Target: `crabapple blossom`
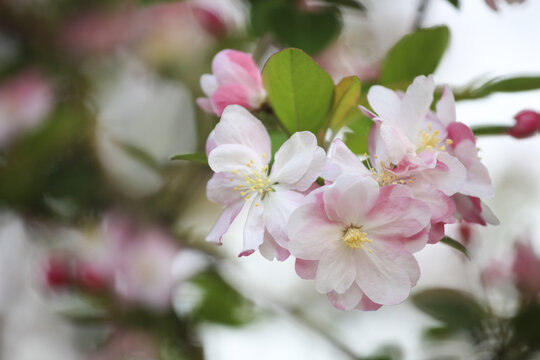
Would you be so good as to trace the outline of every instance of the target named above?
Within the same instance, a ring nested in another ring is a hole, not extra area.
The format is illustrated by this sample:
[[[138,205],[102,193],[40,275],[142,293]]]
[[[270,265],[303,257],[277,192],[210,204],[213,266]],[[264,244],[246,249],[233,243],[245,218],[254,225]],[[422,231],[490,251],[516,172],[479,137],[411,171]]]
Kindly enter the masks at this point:
[[[377,115],[365,111],[375,122],[370,133],[369,144],[372,165],[375,169],[384,168],[392,179],[407,180],[414,179],[413,183],[425,189],[429,187],[442,191],[447,196],[458,194],[480,198],[492,196],[493,190],[488,171],[479,159],[474,135],[469,127],[456,121],[454,97],[449,87],[444,87],[441,99],[436,103],[436,113],[429,110],[433,99],[434,83],[432,77],[418,76],[402,96],[381,86],[373,86],[368,94],[368,99]],[[439,229],[439,234],[430,240],[435,241],[442,236],[441,227],[443,222],[439,221],[435,229]],[[458,209],[456,217],[463,218]],[[416,196],[421,197],[421,192],[417,192]]]
[[[206,239],[212,242],[219,243],[233,221],[244,207],[249,208],[243,235],[245,247],[239,256],[251,255],[258,247],[265,258],[283,260],[289,256],[287,249],[288,238],[286,232],[286,225],[292,211],[299,206],[304,197],[303,193],[311,187],[324,168],[326,161],[325,151],[318,146],[315,136],[310,132],[305,131],[296,133],[289,138],[275,154],[274,163],[269,173],[269,167],[271,148],[270,138],[263,124],[240,105],[231,105],[226,108],[218,124],[209,139],[211,146],[207,146],[209,153],[208,161],[211,168],[215,173],[207,186],[207,195],[210,200],[226,207],[212,230]]]
[[[409,242],[415,242],[418,235],[424,231],[429,224],[430,214],[428,206],[423,202],[414,198],[410,190],[402,185],[391,185],[380,188],[376,180],[370,177],[362,177],[346,174],[338,177],[335,182],[315,190],[307,196],[301,206],[292,213],[287,230],[290,239],[289,248],[291,254],[298,258],[296,268],[299,275],[303,278],[314,278],[317,291],[327,294],[333,305],[340,310],[349,310],[354,308],[366,310],[374,310],[383,305],[390,305],[399,303],[406,299],[419,277],[420,271],[412,252],[419,250],[418,243],[409,248]]]
[[[221,116],[225,108],[229,105],[237,104],[249,109],[257,109],[266,101],[266,93],[262,83],[262,78],[259,70],[251,55],[239,51],[227,49],[220,52],[215,56],[212,62],[212,68],[213,74],[204,74],[200,81],[202,90],[206,94],[207,98],[199,98],[196,100],[198,105],[207,112],[216,114]]]
[[[440,240],[444,234],[444,224],[453,223],[454,221],[453,215],[455,208],[451,199],[441,191],[437,189],[427,182],[422,182],[411,176],[400,176],[395,174],[390,170],[382,166],[380,162],[375,162],[373,167],[368,161],[369,171],[364,164],[340,139],[335,139],[329,152],[329,163],[334,166],[328,166],[324,175],[324,179],[332,181],[340,174],[346,174],[355,175],[361,177],[369,176],[374,178],[380,186],[384,186],[400,184],[408,187],[416,199],[422,200],[429,207],[432,225],[425,235],[429,237],[429,242],[434,243]]]

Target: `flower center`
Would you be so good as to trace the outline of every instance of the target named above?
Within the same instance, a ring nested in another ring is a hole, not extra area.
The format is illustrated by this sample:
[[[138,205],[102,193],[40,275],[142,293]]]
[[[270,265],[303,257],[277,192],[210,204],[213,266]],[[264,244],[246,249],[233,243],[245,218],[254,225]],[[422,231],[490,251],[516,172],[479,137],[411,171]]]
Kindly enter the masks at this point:
[[[436,150],[443,151],[445,150],[445,145],[439,146],[439,144],[442,140],[439,136],[441,131],[432,129],[432,123],[428,121],[427,126],[428,131],[420,130],[418,131],[420,135],[420,144],[417,148],[417,153],[425,150],[432,151]],[[448,145],[452,144],[452,140],[448,139],[445,141]]]
[[[374,157],[379,164],[378,168],[376,170],[370,163],[369,158],[367,161],[368,167],[370,171],[372,176],[378,183],[380,187],[388,185],[392,185],[412,183],[416,178],[405,177],[401,177],[395,174],[388,170],[389,169],[391,170],[395,168],[395,164],[386,165],[386,161],[379,160],[377,155],[374,155]],[[367,154],[364,155],[367,156]]]
[[[272,187],[271,181],[267,175],[268,169],[268,165],[266,165],[259,170],[252,167],[253,161],[252,159],[247,165],[252,171],[241,174],[236,170],[233,171],[233,173],[243,179],[243,183],[240,184],[233,189],[236,191],[240,191],[240,195],[244,197],[244,201],[246,201],[253,195],[260,195],[263,199],[267,193],[271,191],[275,191]],[[233,181],[233,178],[228,180]],[[254,204],[257,206],[259,204]]]
[[[367,237],[367,233],[362,231],[362,225],[361,227],[350,225],[343,233],[342,239],[347,246],[354,249],[363,249],[366,244],[372,243],[372,240]],[[369,248],[367,248],[368,252],[372,254],[372,250]]]

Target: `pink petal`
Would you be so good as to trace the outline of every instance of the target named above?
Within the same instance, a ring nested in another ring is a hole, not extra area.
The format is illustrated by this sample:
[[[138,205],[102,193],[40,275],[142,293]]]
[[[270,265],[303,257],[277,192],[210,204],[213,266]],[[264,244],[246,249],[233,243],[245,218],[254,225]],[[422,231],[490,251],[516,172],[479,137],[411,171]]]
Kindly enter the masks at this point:
[[[217,77],[220,84],[224,84],[235,83],[245,85],[254,91],[262,88],[262,79],[258,67],[250,54],[244,53],[239,51],[227,49],[220,52],[214,57],[212,64],[212,72]]]
[[[363,296],[363,293],[357,285],[353,283],[347,291],[343,294],[339,294],[333,291],[328,293],[327,295],[330,301],[335,308],[342,311],[348,311],[357,307],[359,304]]]
[[[290,255],[289,251],[285,248],[281,247],[267,231],[265,231],[264,239],[263,243],[259,247],[259,251],[267,260],[272,261],[276,259],[279,261],[283,261],[287,259]]]
[[[360,303],[356,308],[356,309],[366,311],[375,311],[382,307],[382,305],[380,304],[375,303],[370,299],[366,296],[364,295]]]
[[[453,195],[461,189],[465,183],[467,174],[464,166],[458,159],[445,152],[440,152],[438,155],[438,160],[437,167],[433,169],[429,169],[422,171],[417,174],[417,181],[425,182],[440,190],[444,193],[449,196]]]
[[[211,102],[208,98],[197,98],[196,100],[196,104],[204,111],[207,113],[211,114],[215,113],[214,109]]]
[[[458,122],[452,122],[447,128],[448,136],[447,134],[448,139],[452,140],[452,148],[454,148],[463,141],[467,140],[475,143],[476,141],[473,133],[471,129],[466,125],[462,123]]]
[[[444,223],[440,222],[439,223],[435,223],[431,225],[431,228],[429,234],[429,238],[428,243],[433,244],[437,243],[444,237],[445,233]]]
[[[379,185],[373,178],[369,177],[358,178],[357,176],[347,175],[340,175],[333,184],[328,187],[324,193],[325,210],[329,219],[347,225],[352,224],[357,225],[361,225],[365,216],[370,210],[375,202],[379,194]]]
[[[315,279],[318,265],[318,261],[309,260],[305,260],[297,258],[295,262],[295,270],[298,276],[303,279],[310,280]]]
[[[343,244],[341,244],[325,254],[319,261],[315,282],[316,282],[316,289],[322,293],[327,293],[331,291],[334,291],[340,294],[345,293],[352,285],[356,277],[357,270],[354,264],[355,259],[354,254],[356,251]]]
[[[307,202],[292,213],[287,228],[287,232],[289,239],[289,250],[295,257],[307,260],[319,260],[327,251],[336,246],[336,241],[340,239],[342,235],[342,225],[338,223],[334,223],[329,220],[324,209],[323,201],[322,199],[323,195],[321,191],[316,191],[306,199]]]
[[[242,209],[244,202],[240,201],[225,208],[214,226],[211,231],[207,236],[205,240],[209,242],[213,242],[219,244],[223,243],[221,240],[223,236],[227,231],[232,223],[238,215]]]
[[[213,108],[218,116],[221,116],[226,107],[230,105],[237,105],[241,106],[245,108],[253,108],[252,103],[251,105],[249,90],[245,86],[237,84],[225,84],[227,85],[222,85],[211,95],[210,100]]]
[[[246,109],[237,105],[231,105],[225,109],[219,123],[216,125],[214,139],[217,145],[228,144],[242,144],[252,149],[261,157],[265,155],[266,159],[265,163],[268,163],[271,155],[271,144],[269,135],[264,125]]]
[[[409,187],[414,194],[414,197],[422,201],[429,206],[431,217],[431,222],[435,223],[438,222],[444,222],[448,223],[453,222],[453,215],[455,208],[453,201],[441,191],[434,188],[428,184],[423,184],[416,181],[409,185]]]
[[[357,271],[356,282],[360,288],[373,302],[384,305],[392,305],[400,303],[408,297],[412,286],[416,283],[420,272],[417,262],[410,253],[395,246],[391,246],[382,241],[375,241],[369,246],[373,249],[371,254],[364,251],[357,251],[355,254]]]
[[[385,199],[379,199],[369,213],[364,228],[368,235],[376,238],[391,239],[402,239],[416,234],[429,225],[430,215],[429,207],[422,201],[408,197],[390,197]]]

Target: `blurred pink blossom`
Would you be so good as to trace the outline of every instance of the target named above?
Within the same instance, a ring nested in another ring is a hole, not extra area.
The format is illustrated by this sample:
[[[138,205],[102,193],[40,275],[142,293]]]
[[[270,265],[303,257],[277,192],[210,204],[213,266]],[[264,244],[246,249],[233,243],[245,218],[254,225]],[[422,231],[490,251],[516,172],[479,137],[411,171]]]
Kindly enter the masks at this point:
[[[228,105],[239,105],[247,109],[257,109],[266,101],[266,93],[262,83],[262,78],[257,65],[250,54],[234,50],[223,50],[214,57],[212,64],[212,68],[213,74],[204,74],[200,79],[201,87],[207,98],[201,98],[197,99],[197,104],[205,111],[220,116]]]
[[[516,285],[519,290],[524,293],[533,296],[538,296],[540,293],[540,256],[536,254],[530,241],[526,242],[522,241],[515,244],[515,257],[512,266],[512,272],[514,276]]]
[[[382,305],[398,304],[407,298],[411,289],[419,279],[420,269],[412,253],[422,248],[416,241],[416,236],[424,231],[429,224],[430,214],[428,206],[423,202],[414,198],[410,190],[402,185],[391,185],[380,188],[374,178],[340,175],[333,184],[324,186],[309,194],[301,206],[292,213],[288,226],[288,234],[290,238],[289,249],[292,255],[298,257],[296,269],[300,277],[315,279],[316,289],[322,293],[326,293],[334,306],[342,311],[356,308],[362,310],[376,310]]]
[[[18,135],[25,131],[37,126],[43,121],[54,105],[54,92],[52,83],[44,74],[37,70],[26,70],[0,83],[0,147],[10,143]]]

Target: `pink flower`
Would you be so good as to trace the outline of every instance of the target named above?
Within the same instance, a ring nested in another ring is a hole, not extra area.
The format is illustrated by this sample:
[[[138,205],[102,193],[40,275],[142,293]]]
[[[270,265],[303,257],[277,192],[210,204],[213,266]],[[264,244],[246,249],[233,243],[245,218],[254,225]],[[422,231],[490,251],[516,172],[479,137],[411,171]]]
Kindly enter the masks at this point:
[[[308,195],[302,205],[292,213],[288,227],[290,253],[298,258],[296,270],[302,278],[314,278],[317,291],[326,293],[334,306],[341,310],[349,310],[354,308],[366,310],[375,310],[382,305],[390,305],[399,303],[406,299],[419,277],[420,271],[412,252],[419,250],[414,238],[425,230],[429,223],[430,214],[428,206],[421,201],[414,198],[407,187],[400,185],[392,185],[379,188],[379,184],[372,178],[347,175],[340,175],[333,184],[322,187]]]
[[[233,221],[244,207],[248,207],[248,213],[244,231],[244,248],[240,256],[249,255],[259,248],[262,254],[269,259],[276,258],[281,261],[288,258],[286,226],[290,215],[295,208],[299,206],[304,197],[303,193],[311,186],[323,170],[326,161],[324,149],[318,147],[315,135],[306,131],[296,133],[282,145],[275,155],[274,163],[270,172],[268,166],[271,156],[271,145],[269,136],[263,124],[240,105],[232,105],[227,107],[209,140],[213,145],[209,147],[209,165],[215,173],[207,186],[207,195],[210,200],[224,206],[225,209],[207,238],[207,241],[219,243]]]
[[[0,85],[0,147],[12,141],[14,137],[29,129],[36,127],[43,121],[52,108],[54,103],[54,92],[53,87],[49,79],[39,71],[33,70],[27,70],[9,79]]]
[[[466,169],[460,161],[446,151],[447,145],[452,141],[447,139],[447,131],[443,123],[429,112],[435,86],[432,77],[418,76],[402,96],[391,90],[380,86],[373,86],[368,93],[368,101],[378,115],[371,114],[375,123],[370,133],[369,146],[373,165],[379,164],[397,176],[413,176],[422,182],[428,183],[449,196],[457,192],[461,189],[466,178]]]
[[[524,138],[532,136],[540,131],[540,113],[535,112],[530,110],[523,110],[514,116],[516,123],[513,127],[508,130],[508,134],[516,138]]]
[[[208,98],[201,98],[197,99],[197,103],[201,108],[207,112],[216,114],[221,116],[225,108],[229,105],[236,104],[248,109],[257,109],[266,101],[266,93],[263,87],[261,75],[259,70],[251,55],[246,53],[234,50],[223,50],[214,57],[212,64],[212,68],[213,74],[204,74],[201,78],[201,88]]]
[[[429,238],[430,243],[438,242],[444,235],[444,224],[453,223],[454,219],[453,215],[455,208],[451,199],[441,191],[437,189],[427,182],[422,182],[412,176],[406,174],[401,176],[393,173],[385,167],[378,161],[368,170],[358,156],[357,156],[340,140],[336,138],[329,152],[330,157],[329,162],[334,167],[329,167],[330,171],[322,175],[327,180],[334,181],[338,175],[343,174],[354,175],[360,177],[371,177],[375,179],[381,187],[400,184],[408,187],[414,196],[429,206],[433,227],[424,235]],[[418,240],[422,248],[425,243],[419,238]],[[374,159],[379,158],[376,155]]]
[[[540,274],[540,257],[535,252],[530,242],[519,242],[515,244],[516,253],[512,267],[512,271],[515,279],[516,284],[519,290],[526,294],[535,296],[540,293],[540,277],[537,275]]]

